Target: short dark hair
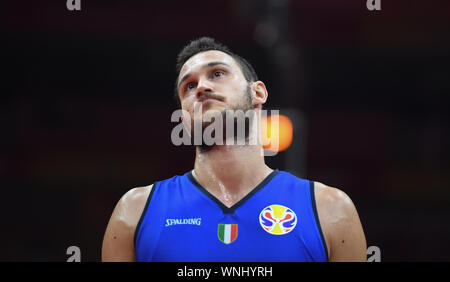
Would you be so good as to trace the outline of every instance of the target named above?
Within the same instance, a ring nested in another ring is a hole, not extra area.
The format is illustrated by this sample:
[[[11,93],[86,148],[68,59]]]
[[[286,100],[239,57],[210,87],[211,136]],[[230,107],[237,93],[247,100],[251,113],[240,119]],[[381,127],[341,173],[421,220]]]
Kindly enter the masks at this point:
[[[221,43],[210,37],[202,37],[195,40],[193,40],[180,51],[177,57],[176,65],[176,69],[177,77],[175,83],[175,98],[179,103],[178,90],[178,76],[184,64],[188,59],[197,54],[206,51],[215,50],[223,52],[229,55],[236,61],[242,72],[247,82],[253,82],[258,81],[258,77],[254,69],[250,63],[246,60],[240,56],[234,53],[226,46]]]

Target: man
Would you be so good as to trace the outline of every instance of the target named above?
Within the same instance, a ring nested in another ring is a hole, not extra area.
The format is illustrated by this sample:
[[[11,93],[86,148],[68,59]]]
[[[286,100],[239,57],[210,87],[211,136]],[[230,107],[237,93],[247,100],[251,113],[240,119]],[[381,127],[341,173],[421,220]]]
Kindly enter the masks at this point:
[[[366,261],[366,240],[357,212],[350,198],[340,190],[319,183],[298,178],[286,172],[272,169],[265,164],[262,145],[213,145],[208,146],[200,145],[196,148],[194,169],[183,175],[157,182],[150,186],[132,189],[121,198],[114,210],[104,235],[102,261]],[[190,116],[195,116],[196,106],[201,105],[201,114],[216,111],[224,113],[228,110],[252,110],[259,114],[268,96],[265,84],[257,79],[256,73],[248,62],[211,38],[204,37],[191,42],[178,55],[177,66],[178,76],[175,89],[182,108]],[[245,138],[257,133],[251,129]]]

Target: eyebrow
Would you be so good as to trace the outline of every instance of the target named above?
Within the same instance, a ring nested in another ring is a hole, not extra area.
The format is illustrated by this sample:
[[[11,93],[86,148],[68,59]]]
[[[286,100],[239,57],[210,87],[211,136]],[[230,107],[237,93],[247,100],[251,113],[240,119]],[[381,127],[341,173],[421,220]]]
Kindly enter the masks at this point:
[[[223,62],[217,61],[213,61],[215,62],[211,62],[202,66],[201,69],[202,69],[215,66],[218,65],[223,65],[228,67],[232,67],[231,66]],[[189,73],[185,75],[181,79],[178,84],[178,89],[180,85],[192,75]]]

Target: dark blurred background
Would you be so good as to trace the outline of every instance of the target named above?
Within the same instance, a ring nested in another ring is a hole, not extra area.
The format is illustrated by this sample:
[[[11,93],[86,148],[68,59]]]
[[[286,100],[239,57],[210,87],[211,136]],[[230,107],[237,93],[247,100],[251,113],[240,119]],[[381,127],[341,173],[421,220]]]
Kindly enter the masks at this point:
[[[172,145],[169,134],[176,124],[170,122],[171,113],[177,108],[172,91],[175,78],[175,61],[178,51],[190,40],[205,35],[214,37],[250,61],[270,91],[266,109],[281,109],[296,114],[301,125],[294,133],[294,143],[290,149],[266,160],[271,167],[290,171],[301,177],[321,182],[343,190],[352,198],[359,212],[369,246],[379,246],[382,261],[415,261],[450,260],[450,122],[448,114],[450,87],[450,1],[381,1],[381,11],[367,11],[366,0],[227,0],[219,1],[81,0],[81,11],[68,11],[64,0],[54,1],[3,1],[0,5],[1,39],[0,157],[1,213],[1,261],[66,261],[66,248],[73,245],[81,248],[81,261],[99,261],[104,231],[116,203],[129,189],[186,172],[193,168],[194,148]]]

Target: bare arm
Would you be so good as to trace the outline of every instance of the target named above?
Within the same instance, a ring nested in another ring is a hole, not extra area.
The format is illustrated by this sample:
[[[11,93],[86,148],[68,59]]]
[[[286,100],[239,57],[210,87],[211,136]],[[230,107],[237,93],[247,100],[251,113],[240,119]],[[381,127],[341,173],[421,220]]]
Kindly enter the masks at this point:
[[[153,185],[145,187],[130,189],[119,201],[112,214],[105,232],[102,248],[102,261],[119,261],[126,262],[135,261],[134,236],[135,230],[144,208]]]
[[[330,187],[315,181],[315,192],[318,214],[321,225],[328,248],[329,257],[329,261],[366,261],[366,241],[364,233],[356,208],[348,195],[338,189]]]

